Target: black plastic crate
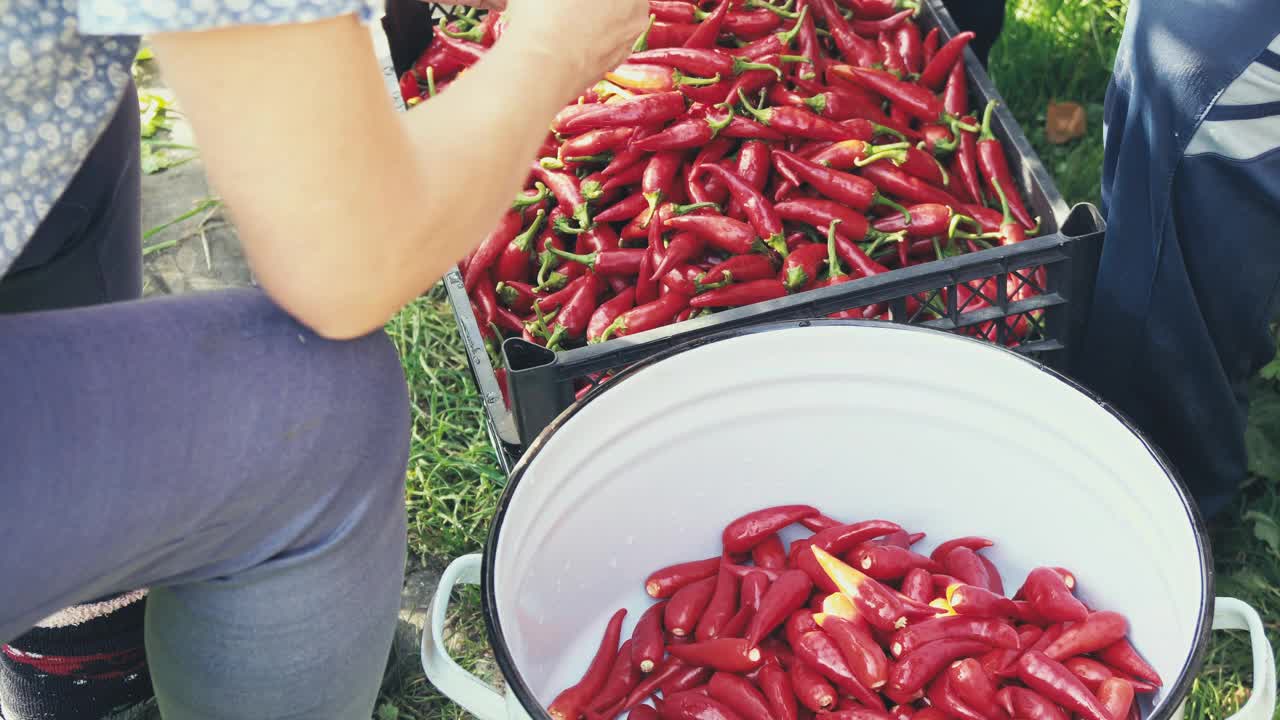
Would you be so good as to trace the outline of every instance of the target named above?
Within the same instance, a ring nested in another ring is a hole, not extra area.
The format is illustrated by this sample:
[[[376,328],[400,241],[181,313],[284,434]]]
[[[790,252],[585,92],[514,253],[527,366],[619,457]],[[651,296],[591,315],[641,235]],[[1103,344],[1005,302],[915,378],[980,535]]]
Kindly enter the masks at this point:
[[[1066,370],[1083,331],[1106,226],[1099,212],[1089,204],[1069,208],[1015,120],[1002,101],[993,121],[995,133],[1004,144],[1015,176],[1032,212],[1042,219],[1042,235],[1013,247],[1001,247],[906,268],[836,286],[723,312],[593,346],[556,353],[519,339],[509,339],[502,346],[510,408],[506,403],[460,275],[455,269],[444,279],[476,383],[485,404],[489,433],[502,467],[507,471],[542,429],[573,402],[581,386],[666,350],[726,330],[780,321],[819,318],[848,309],[887,302],[895,321],[973,335],[981,332],[991,340],[1005,345],[1017,325],[1025,334],[1015,349],[1060,370]],[[990,100],[1002,99],[972,50],[965,53],[973,108],[980,109]],[[939,0],[924,0],[919,20],[924,31],[939,26],[944,42],[959,31]],[[1011,302],[1008,282],[995,282],[995,293],[981,294],[986,279],[1012,277],[1015,291],[1025,283],[1036,292],[1029,298]],[[940,316],[921,310],[909,317],[905,299],[915,296]],[[985,299],[989,306],[972,310],[975,299],[960,300],[957,286]],[[438,18],[452,14],[448,6],[434,5],[429,12]]]

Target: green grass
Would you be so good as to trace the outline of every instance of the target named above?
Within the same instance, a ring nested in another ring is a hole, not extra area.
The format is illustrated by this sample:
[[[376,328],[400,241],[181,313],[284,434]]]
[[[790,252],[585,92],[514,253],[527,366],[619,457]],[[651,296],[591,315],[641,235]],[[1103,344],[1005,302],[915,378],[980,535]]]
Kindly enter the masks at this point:
[[[415,405],[413,445],[407,482],[410,523],[410,553],[421,563],[438,568],[455,556],[481,549],[502,480],[483,428],[483,405],[472,384],[450,311],[439,290],[404,311],[388,328],[400,347]],[[1102,104],[1126,8],[1124,0],[1011,0],[1006,32],[992,56],[991,74],[1069,202],[1098,202],[1102,152]],[[1256,383],[1250,435],[1254,477],[1237,507],[1216,524],[1214,540],[1218,593],[1247,600],[1263,614],[1274,645],[1280,647],[1280,384],[1279,365]],[[1217,633],[1205,669],[1194,686],[1186,717],[1220,719],[1234,712],[1247,697],[1251,683],[1247,640],[1237,634]],[[422,677],[416,654],[397,661],[375,718],[426,720],[467,717],[463,712],[436,693]],[[455,611],[457,629],[448,644],[464,665],[491,674],[477,592],[460,592]],[[1089,126],[1086,138],[1061,146],[1050,145],[1044,138],[1044,113],[1050,100],[1079,102],[1088,110]]]

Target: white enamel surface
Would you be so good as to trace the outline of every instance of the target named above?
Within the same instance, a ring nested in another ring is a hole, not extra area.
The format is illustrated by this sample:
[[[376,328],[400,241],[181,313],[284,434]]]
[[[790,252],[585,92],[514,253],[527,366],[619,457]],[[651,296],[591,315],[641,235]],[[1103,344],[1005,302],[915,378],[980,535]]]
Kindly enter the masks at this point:
[[[1076,572],[1085,602],[1128,614],[1135,643],[1171,685],[1191,655],[1201,602],[1202,570],[1192,524],[1173,486],[1143,444],[1109,413],[1073,389],[1011,354],[952,336],[884,327],[825,326],[774,331],[726,340],[675,356],[631,376],[587,405],[549,438],[520,481],[500,530],[495,585],[501,628],[523,678],[544,704],[581,674],[611,612],[628,607],[627,633],[648,603],[641,584],[650,571],[666,564],[717,555],[722,526],[744,512],[774,504],[811,503],[839,520],[888,519],[930,535],[917,548],[926,551],[952,536],[979,534],[998,542],[990,555],[1003,572],[1009,593],[1038,565],[1064,566]]]

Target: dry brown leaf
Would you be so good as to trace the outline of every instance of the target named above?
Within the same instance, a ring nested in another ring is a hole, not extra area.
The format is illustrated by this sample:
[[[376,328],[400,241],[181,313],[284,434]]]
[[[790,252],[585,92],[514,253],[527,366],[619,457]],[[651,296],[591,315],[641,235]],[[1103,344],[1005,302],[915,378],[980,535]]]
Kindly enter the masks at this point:
[[[1087,116],[1085,110],[1080,104],[1073,102],[1067,102],[1061,103],[1051,102],[1046,113],[1046,136],[1050,143],[1060,145],[1075,140],[1084,136],[1087,130]]]

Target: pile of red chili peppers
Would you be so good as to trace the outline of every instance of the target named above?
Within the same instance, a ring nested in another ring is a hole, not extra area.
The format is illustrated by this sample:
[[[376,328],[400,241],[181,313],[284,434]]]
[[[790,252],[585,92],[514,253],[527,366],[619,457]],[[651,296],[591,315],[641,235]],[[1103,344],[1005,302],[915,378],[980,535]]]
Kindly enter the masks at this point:
[[[1127,640],[1128,620],[1120,613],[1092,610],[1075,597],[1076,575],[1061,567],[1035,568],[1012,598],[1006,596],[1000,570],[981,552],[994,543],[978,536],[945,541],[927,556],[910,549],[924,537],[882,519],[843,524],[804,504],[760,509],[732,522],[722,532],[722,556],[664,567],[648,576],[644,589],[658,602],[643,613],[622,645],[623,609],[612,616],[595,657],[579,682],[556,697],[548,711],[555,720],[610,719],[628,712],[630,720],[798,720],[815,717],[827,720],[1124,720],[1142,717],[1134,694],[1155,692],[1163,681]],[[778,533],[797,523],[814,533],[785,546]]]
[[[516,336],[558,350],[634,334],[727,308],[740,307],[996,245],[1018,243],[1038,230],[1014,182],[1002,144],[991,134],[991,107],[973,110],[962,56],[971,32],[941,43],[937,29],[923,34],[905,0],[789,0],[782,6],[759,0],[651,0],[651,24],[630,58],[557,116],[522,193],[489,237],[460,265],[486,339]],[[434,96],[480,58],[503,32],[499,13],[465,16],[440,25],[433,42],[400,84],[410,105]],[[967,312],[992,305],[1001,281],[1015,302],[1032,294],[1028,284],[996,276],[978,288],[959,286],[957,304]],[[919,295],[906,302],[910,317],[932,317],[946,311]],[[840,318],[891,319],[887,304],[842,311]],[[1024,316],[1010,332],[1009,345],[1025,339],[1029,324]],[[973,327],[973,334],[995,339],[995,325]]]

